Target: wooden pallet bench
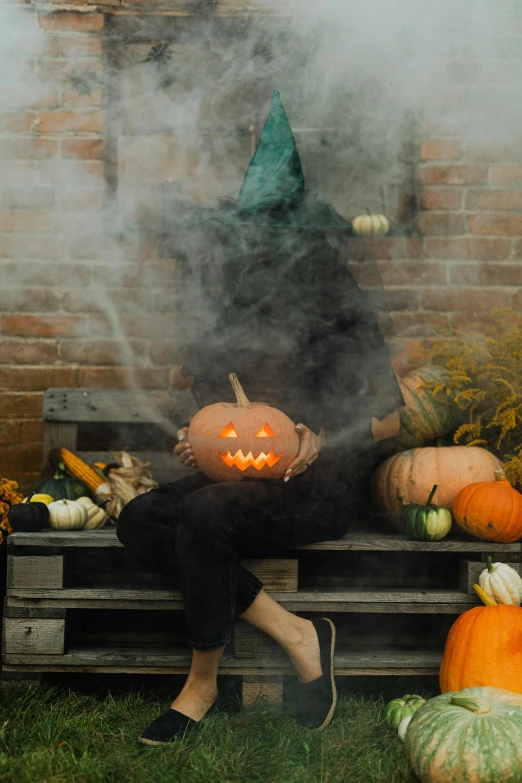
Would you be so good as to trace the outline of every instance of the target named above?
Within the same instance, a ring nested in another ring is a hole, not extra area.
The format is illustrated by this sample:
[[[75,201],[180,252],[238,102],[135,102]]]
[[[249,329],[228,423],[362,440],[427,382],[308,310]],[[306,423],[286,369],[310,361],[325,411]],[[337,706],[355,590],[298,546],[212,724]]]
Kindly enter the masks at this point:
[[[493,544],[456,536],[436,543],[411,541],[384,528],[378,531],[378,520],[369,518],[365,529],[349,533],[340,539],[272,553],[270,558],[245,561],[245,565],[262,579],[268,592],[285,607],[304,616],[327,615],[334,619],[338,633],[336,667],[338,675],[392,675],[437,674],[447,633],[457,616],[479,602],[472,589],[488,555],[520,568],[521,544]],[[181,592],[160,584],[158,576],[142,571],[116,537],[114,526],[97,531],[46,531],[13,534],[8,541],[8,577],[4,613],[2,674],[3,682],[55,672],[141,673],[174,674],[187,672],[190,662]],[[46,447],[61,445],[76,450],[89,460],[104,453],[78,449],[82,426],[86,423],[137,421],[149,425],[168,415],[173,431],[190,416],[190,403],[185,394],[167,395],[85,390],[51,390],[45,395]],[[283,677],[292,673],[287,658],[270,638],[239,620],[224,656],[220,672],[241,677],[245,704],[264,694],[273,699],[282,698]],[[162,482],[187,473],[170,453],[150,453],[153,474]]]

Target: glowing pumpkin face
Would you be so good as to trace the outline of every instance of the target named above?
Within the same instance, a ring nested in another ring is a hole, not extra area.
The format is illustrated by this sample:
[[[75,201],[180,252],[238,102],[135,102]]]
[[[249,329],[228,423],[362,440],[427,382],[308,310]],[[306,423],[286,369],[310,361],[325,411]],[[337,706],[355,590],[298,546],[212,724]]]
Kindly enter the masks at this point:
[[[235,376],[230,376],[238,399],[238,404],[218,403],[205,407],[194,416],[189,428],[188,438],[199,468],[210,478],[218,482],[239,480],[245,477],[277,479],[282,478],[287,468],[297,455],[299,448],[299,439],[293,422],[282,412],[263,403],[249,403]]]

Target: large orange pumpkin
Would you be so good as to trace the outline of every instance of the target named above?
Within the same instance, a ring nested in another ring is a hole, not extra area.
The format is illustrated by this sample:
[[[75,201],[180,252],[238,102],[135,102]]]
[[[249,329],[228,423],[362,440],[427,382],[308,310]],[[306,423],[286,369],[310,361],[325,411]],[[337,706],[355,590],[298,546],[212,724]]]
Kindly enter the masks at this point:
[[[201,409],[193,418],[189,427],[188,438],[198,466],[208,477],[218,482],[239,480],[245,477],[269,479],[281,479],[299,451],[299,437],[295,429],[295,425],[285,413],[264,403],[250,403],[234,373],[230,377],[238,403],[217,403]]]
[[[495,480],[473,483],[462,489],[456,497],[453,508],[453,512],[456,522],[465,532],[478,538],[505,543],[517,541],[522,537],[522,495],[514,489],[506,478],[504,471],[500,468],[495,471]]]
[[[458,423],[459,411],[456,405],[452,402],[444,403],[434,398],[431,390],[423,387],[427,381],[441,382],[446,375],[446,371],[442,368],[435,366],[431,367],[427,366],[411,372],[401,378],[399,382],[404,399],[404,406],[400,411],[401,429],[392,442],[396,450],[400,451],[430,444],[455,429]]]
[[[468,687],[487,686],[522,693],[522,608],[514,605],[500,605],[493,605],[476,607],[465,612],[458,618],[451,628],[447,638],[443,658],[440,669],[440,687],[442,692],[458,691]]]
[[[376,510],[387,517],[402,531],[400,520],[403,507],[411,503],[424,504],[434,484],[438,485],[434,501],[439,506],[451,509],[457,495],[462,488],[475,481],[486,481],[494,478],[494,470],[502,466],[500,460],[482,447],[449,446],[451,447],[426,447],[401,452],[391,457],[379,466],[373,477],[373,496]]]

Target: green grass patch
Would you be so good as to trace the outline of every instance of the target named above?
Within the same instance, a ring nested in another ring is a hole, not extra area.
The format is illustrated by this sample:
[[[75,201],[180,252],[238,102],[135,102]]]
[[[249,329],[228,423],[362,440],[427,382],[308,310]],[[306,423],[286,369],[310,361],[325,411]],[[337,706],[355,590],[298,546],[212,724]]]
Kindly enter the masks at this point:
[[[141,730],[169,705],[171,699],[159,700],[135,690],[122,695],[93,695],[46,686],[20,684],[3,691],[0,697],[0,782],[5,783],[159,783],[352,783],[405,783],[409,780],[407,768],[396,732],[384,724],[384,702],[383,698],[349,694],[341,695],[334,722],[323,734],[298,727],[288,714],[264,702],[247,709],[236,707],[206,720],[198,730],[186,734],[183,740],[158,749],[141,748],[135,741]]]

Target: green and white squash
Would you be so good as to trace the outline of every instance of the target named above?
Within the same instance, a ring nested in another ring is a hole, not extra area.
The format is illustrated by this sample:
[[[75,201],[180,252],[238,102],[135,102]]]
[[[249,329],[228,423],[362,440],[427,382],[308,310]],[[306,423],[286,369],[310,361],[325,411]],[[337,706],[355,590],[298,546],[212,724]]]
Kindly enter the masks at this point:
[[[452,524],[452,516],[450,510],[435,505],[431,502],[437,489],[437,485],[434,485],[425,506],[418,504],[409,504],[404,507],[401,519],[404,530],[408,538],[421,541],[438,541],[444,538],[450,531]]]
[[[421,696],[413,694],[409,694],[402,697],[394,699],[387,704],[385,715],[388,724],[393,728],[397,729],[405,717],[412,716],[415,712],[425,701]]]
[[[509,691],[486,687],[475,687],[456,692],[449,692],[428,701],[415,713],[407,729],[404,744],[406,755],[413,770],[422,783],[522,783],[522,695]]]
[[[427,382],[434,381],[442,383],[447,374],[444,368],[436,366],[424,366],[403,376],[399,381],[405,404],[400,411],[400,432],[390,442],[397,451],[407,450],[428,445],[452,431],[458,424],[460,413],[456,405],[451,400],[446,403],[434,398],[431,389],[423,388]]]
[[[479,584],[483,591],[498,604],[509,604],[520,605],[522,598],[522,579],[517,571],[509,565],[500,562],[492,563],[492,557],[487,557],[487,568],[483,570],[479,577]]]

